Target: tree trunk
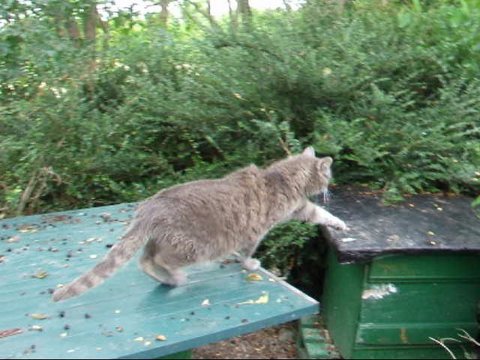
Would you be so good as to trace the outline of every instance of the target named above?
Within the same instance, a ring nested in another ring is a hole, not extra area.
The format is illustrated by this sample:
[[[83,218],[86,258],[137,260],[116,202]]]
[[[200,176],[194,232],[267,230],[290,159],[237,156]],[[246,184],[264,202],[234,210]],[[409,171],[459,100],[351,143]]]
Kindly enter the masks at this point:
[[[170,0],[160,0],[161,11],[159,16],[161,24],[164,28],[166,28],[168,24],[168,19],[169,15],[168,6],[170,2]]]
[[[69,15],[66,21],[66,25],[67,29],[70,39],[74,44],[77,47],[79,47],[81,38],[80,32],[77,21],[73,17],[73,15]]]
[[[109,29],[108,22],[103,20],[98,12],[98,8],[97,10],[97,19],[98,23],[102,29],[103,33],[103,49],[106,50],[109,48],[110,34]]]
[[[237,11],[240,15],[243,24],[250,27],[252,14],[250,4],[249,5],[249,0],[237,0]]]
[[[207,4],[207,13],[209,17],[209,18],[213,18],[211,10],[211,4],[210,0],[206,0]]]
[[[231,24],[231,26],[234,33],[238,27],[238,12],[234,12],[232,8],[231,0],[228,0],[229,15]]]
[[[87,65],[86,74],[86,83],[88,96],[92,98],[95,91],[95,81],[94,77],[96,70],[97,65],[96,58],[97,56],[96,51],[96,47],[97,23],[99,23],[99,14],[96,7],[97,6],[96,1],[92,1],[85,7],[84,28],[84,38],[85,44],[88,48],[89,52],[89,57]]]
[[[330,0],[331,3],[337,4],[337,9],[340,13],[344,11],[345,6],[348,1],[349,0]]]
[[[94,45],[96,40],[96,29],[98,13],[97,11],[95,2],[93,2],[87,7],[86,11],[86,15],[84,21],[84,33],[85,39],[88,44],[90,44]]]

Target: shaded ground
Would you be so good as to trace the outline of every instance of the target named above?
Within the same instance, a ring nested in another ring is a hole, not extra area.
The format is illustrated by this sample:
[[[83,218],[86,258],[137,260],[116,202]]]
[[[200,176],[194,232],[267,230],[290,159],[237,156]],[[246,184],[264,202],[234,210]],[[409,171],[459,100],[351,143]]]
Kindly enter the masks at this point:
[[[296,343],[297,325],[296,321],[285,324],[248,334],[198,348],[193,351],[193,358],[196,359],[297,359]]]

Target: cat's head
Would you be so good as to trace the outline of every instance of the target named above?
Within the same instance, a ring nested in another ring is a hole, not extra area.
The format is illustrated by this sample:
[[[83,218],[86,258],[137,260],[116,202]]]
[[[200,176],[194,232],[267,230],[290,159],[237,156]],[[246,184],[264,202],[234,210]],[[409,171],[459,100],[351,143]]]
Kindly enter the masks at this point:
[[[315,195],[328,192],[328,185],[332,175],[331,166],[334,160],[330,157],[324,157],[320,158],[316,157],[315,151],[313,147],[309,146],[302,153],[302,155],[312,159],[314,159],[313,166],[313,170],[311,173],[310,185],[311,195]]]

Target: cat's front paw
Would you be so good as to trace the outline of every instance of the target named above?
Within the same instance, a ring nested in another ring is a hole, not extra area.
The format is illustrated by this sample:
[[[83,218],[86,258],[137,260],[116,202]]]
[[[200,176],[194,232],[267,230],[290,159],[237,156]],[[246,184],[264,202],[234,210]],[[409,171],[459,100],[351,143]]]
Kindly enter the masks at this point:
[[[249,259],[245,259],[242,263],[242,267],[247,270],[250,271],[254,271],[258,270],[261,266],[261,262],[259,260],[251,258],[247,258]]]
[[[328,226],[329,226],[337,230],[345,231],[349,229],[348,228],[345,222],[337,218],[335,220],[331,222]]]

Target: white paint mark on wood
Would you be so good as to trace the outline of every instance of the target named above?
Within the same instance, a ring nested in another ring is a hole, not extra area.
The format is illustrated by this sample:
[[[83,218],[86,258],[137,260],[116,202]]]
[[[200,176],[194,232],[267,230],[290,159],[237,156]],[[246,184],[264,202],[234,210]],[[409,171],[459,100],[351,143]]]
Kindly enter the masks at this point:
[[[367,299],[382,299],[385,297],[398,292],[398,289],[392,284],[384,284],[380,285],[374,285],[371,289],[367,289],[363,291],[362,295],[362,299],[366,300]]]

